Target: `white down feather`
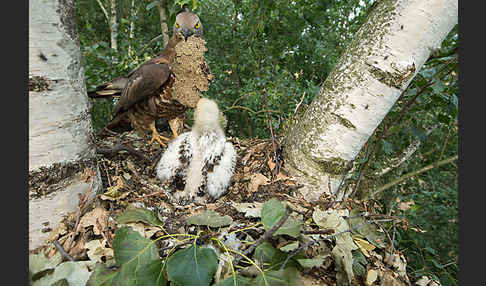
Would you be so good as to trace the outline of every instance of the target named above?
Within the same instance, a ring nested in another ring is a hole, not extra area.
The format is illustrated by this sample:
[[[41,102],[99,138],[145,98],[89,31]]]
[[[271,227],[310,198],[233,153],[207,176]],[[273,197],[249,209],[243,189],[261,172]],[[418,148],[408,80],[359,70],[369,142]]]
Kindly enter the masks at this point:
[[[182,134],[169,144],[157,166],[157,175],[161,181],[170,181],[177,174],[182,174],[185,178],[185,188],[182,193],[176,194],[177,198],[186,198],[193,199],[199,191],[200,187],[206,185],[206,187],[203,191],[208,193],[212,198],[217,199],[225,192],[229,185],[234,172],[237,154],[232,143],[227,142],[220,124],[219,117],[219,110],[215,102],[205,98],[201,98],[196,107],[194,116],[195,122],[191,131]],[[183,166],[181,158],[181,147],[186,157],[190,157],[189,163]],[[208,170],[209,165],[214,165],[212,171]]]

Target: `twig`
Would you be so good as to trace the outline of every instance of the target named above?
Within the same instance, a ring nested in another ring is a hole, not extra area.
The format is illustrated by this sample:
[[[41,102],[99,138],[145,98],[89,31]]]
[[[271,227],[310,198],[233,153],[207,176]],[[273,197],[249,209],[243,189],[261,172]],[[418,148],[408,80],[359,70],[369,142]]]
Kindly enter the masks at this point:
[[[102,236],[107,242],[107,244],[108,244],[111,249],[112,247],[112,245],[107,236],[104,229],[102,228],[101,223],[100,223],[98,218],[96,218],[96,225],[98,229],[99,229]],[[107,220],[106,221],[107,223]]]
[[[150,164],[151,160],[147,158],[140,152],[136,150],[131,147],[124,145],[120,144],[116,146],[111,148],[99,148],[97,149],[97,153],[105,155],[113,154],[118,152],[121,151],[126,151],[136,156],[140,159]]]
[[[255,250],[258,245],[259,245],[269,238],[283,225],[290,215],[292,211],[291,207],[286,206],[284,215],[282,217],[274,226],[267,231],[256,241],[248,248],[244,251],[242,253],[246,256],[247,256]],[[236,265],[243,256],[239,256],[235,261]]]
[[[303,250],[309,247],[314,244],[318,241],[322,241],[330,239],[342,234],[356,230],[366,224],[366,222],[365,222],[352,229],[350,228],[344,231],[339,232],[322,238],[316,241],[312,240],[302,245],[298,248],[290,253],[287,257],[282,265],[281,264],[280,270],[284,269],[289,260]]]
[[[80,194],[79,198],[78,207],[76,215],[76,222],[73,231],[69,237],[70,241],[67,251],[68,252],[71,250],[75,235],[77,234],[79,225],[80,219],[83,213],[86,208],[86,201],[87,203],[89,198],[91,191],[92,193],[92,188],[94,183],[95,177],[96,172],[94,171],[92,172],[91,173],[91,181],[89,189],[87,193],[83,196]],[[84,173],[88,172],[86,168]]]
[[[377,194],[401,182],[407,179],[427,171],[434,168],[438,167],[442,165],[450,163],[454,161],[458,158],[458,155],[455,155],[455,156],[433,163],[422,168],[418,170],[408,173],[401,177],[396,179],[391,182],[384,185],[378,188],[371,194],[373,198],[376,194]]]
[[[306,94],[305,90],[302,95],[300,100],[296,106],[295,111],[294,109],[294,114],[296,114],[299,108],[303,101]]]
[[[55,241],[54,239],[53,243],[56,248],[60,253],[64,261],[65,260],[74,261],[73,257],[63,249],[63,248],[56,239]]]
[[[263,90],[264,97],[264,101],[266,113],[266,117],[269,125],[272,139],[272,143],[273,159],[274,162],[277,163],[276,146],[275,142],[275,138],[273,130],[272,122],[269,115],[268,102],[267,97],[267,93],[265,87]],[[272,171],[272,177],[274,177],[275,176],[274,171],[273,169]]]

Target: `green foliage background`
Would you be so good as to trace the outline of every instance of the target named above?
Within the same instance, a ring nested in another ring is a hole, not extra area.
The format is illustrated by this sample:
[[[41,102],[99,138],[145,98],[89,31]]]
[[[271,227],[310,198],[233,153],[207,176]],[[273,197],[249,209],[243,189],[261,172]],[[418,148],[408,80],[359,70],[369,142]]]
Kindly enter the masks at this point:
[[[359,27],[365,21],[374,1],[370,0],[325,1],[319,0],[284,1],[219,0],[191,1],[172,0],[167,2],[169,33],[182,3],[189,3],[201,17],[208,47],[207,60],[215,77],[206,96],[216,100],[228,119],[227,135],[250,138],[268,138],[271,134],[266,116],[268,107],[272,126],[277,133],[284,133],[286,121],[294,116],[296,107],[301,100],[301,110],[317,95],[320,86]],[[375,132],[356,160],[357,168],[348,185],[359,183],[356,195],[366,197],[370,190],[421,168],[457,154],[458,142],[457,110],[458,106],[458,62],[457,58],[458,32],[456,27],[443,43],[441,49],[434,53]],[[457,163],[451,163],[414,176],[385,190],[379,198],[386,207],[383,212],[407,218],[411,227],[427,231],[423,232],[397,230],[395,239],[399,249],[404,251],[409,261],[408,272],[417,278],[424,274],[435,275],[445,285],[457,285],[458,260],[457,185]],[[134,18],[130,16],[131,0],[117,0],[118,24],[118,51],[114,52],[110,47],[110,27],[96,0],[76,0],[78,23],[86,81],[88,91],[105,81],[128,72],[139,64],[160,52],[163,47],[157,1],[135,1],[137,12]],[[92,119],[95,130],[99,130],[109,120],[113,102],[109,100],[98,100],[92,104]],[[385,175],[377,176],[376,172],[390,165],[391,159],[399,157],[405,149],[418,140],[421,144],[409,159]],[[399,210],[397,198],[402,202],[414,201],[409,210]],[[131,20],[135,25],[135,37],[131,40],[128,35]],[[109,10],[109,1],[101,0],[105,7]]]

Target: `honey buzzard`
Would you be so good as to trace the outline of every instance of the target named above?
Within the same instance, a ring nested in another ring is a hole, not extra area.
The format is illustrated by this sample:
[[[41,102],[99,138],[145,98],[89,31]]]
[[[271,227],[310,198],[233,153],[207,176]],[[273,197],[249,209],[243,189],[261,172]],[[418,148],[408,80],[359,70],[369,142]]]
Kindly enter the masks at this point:
[[[186,10],[178,14],[173,29],[173,33],[163,52],[156,57],[146,61],[126,76],[116,78],[97,87],[94,91],[88,92],[88,97],[97,98],[119,96],[119,100],[113,111],[113,118],[104,129],[119,132],[127,131],[133,129],[140,132],[152,132],[152,138],[150,142],[158,141],[162,146],[166,146],[161,140],[170,141],[170,139],[160,135],[155,128],[155,121],[162,118],[167,118],[175,139],[182,130],[183,126],[184,114],[187,108],[194,108],[199,98],[199,92],[207,90],[212,77],[210,70],[204,59],[205,42],[202,38],[203,34],[203,28],[199,18],[196,14]]]

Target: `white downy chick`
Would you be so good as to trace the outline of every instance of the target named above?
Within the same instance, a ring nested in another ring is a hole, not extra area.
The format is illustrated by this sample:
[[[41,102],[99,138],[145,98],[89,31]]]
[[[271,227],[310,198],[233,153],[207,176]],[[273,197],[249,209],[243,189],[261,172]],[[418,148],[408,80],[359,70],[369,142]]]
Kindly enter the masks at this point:
[[[223,195],[229,185],[235,168],[236,160],[236,152],[233,145],[229,142],[227,142],[219,119],[219,110],[217,104],[212,100],[205,98],[201,98],[196,105],[194,116],[194,125],[191,131],[181,134],[177,139],[170,143],[167,149],[163,155],[157,167],[157,176],[163,181],[169,181],[176,176],[180,176],[185,177],[185,184],[184,191],[177,193],[175,197],[179,200],[185,198],[192,200],[196,197],[200,200],[207,192],[214,200]]]

